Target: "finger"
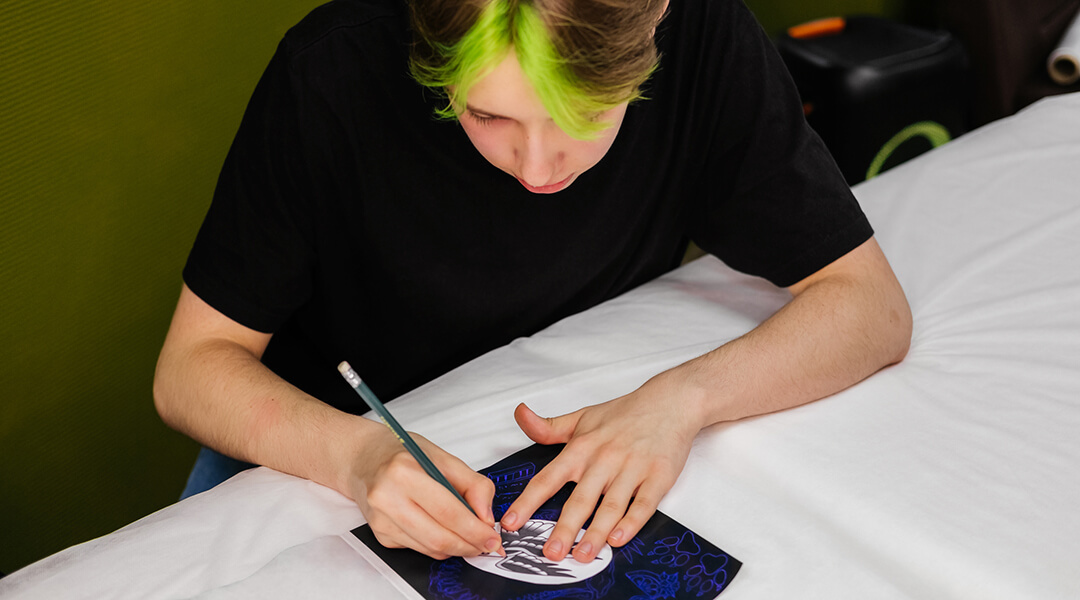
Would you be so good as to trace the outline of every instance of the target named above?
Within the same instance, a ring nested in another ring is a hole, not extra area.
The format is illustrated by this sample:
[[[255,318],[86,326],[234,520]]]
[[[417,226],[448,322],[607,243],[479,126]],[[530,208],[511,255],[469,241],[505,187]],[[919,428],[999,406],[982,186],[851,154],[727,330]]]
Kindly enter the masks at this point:
[[[375,510],[369,518],[368,522],[378,542],[386,548],[410,548],[440,561],[452,555],[463,553],[461,546],[465,547],[464,554],[472,554],[470,547],[461,540],[455,541],[452,533],[439,526],[419,505],[407,499],[402,499],[394,505],[394,512]]]
[[[440,469],[450,482],[466,499],[470,506],[464,505],[447,489],[424,473],[424,490],[416,496],[416,502],[439,524],[470,544],[480,553],[502,553],[501,537],[494,529],[494,519],[491,513],[491,501],[494,495],[494,485],[489,479],[471,470],[463,462],[447,454],[448,460],[440,460]]]
[[[481,476],[462,490],[460,487],[459,490],[475,513],[489,528],[494,527],[495,523],[492,508],[492,504],[495,491],[495,486],[493,482],[486,477]]]
[[[492,511],[492,503],[495,492],[495,485],[489,478],[474,471],[463,462],[451,455],[446,455],[445,462],[440,460],[440,470],[457,491],[463,496],[478,518],[484,522],[490,529],[495,523]]]
[[[497,551],[501,544],[501,538],[491,525],[476,517],[453,493],[427,474],[409,453],[399,452],[389,459],[377,484],[367,492],[368,505],[397,524],[403,531],[420,544],[436,552],[457,555],[475,555],[483,552]],[[444,473],[450,473],[453,479],[459,481],[471,477],[475,483],[487,479],[469,470],[464,463],[419,437],[425,444],[433,459]],[[465,549],[455,540],[462,540],[471,547]],[[447,531],[457,539],[447,539]]]
[[[376,523],[369,523],[378,542],[386,548],[408,548],[426,555],[436,560],[444,560],[451,556],[444,553],[438,552],[413,538],[403,531],[392,522],[388,522],[386,526],[381,525],[377,528]]]
[[[486,553],[495,553],[505,557],[506,553],[502,545],[501,535],[495,529],[495,522],[492,507],[495,491],[495,484],[485,476],[474,474],[473,483],[463,490],[461,492],[476,514],[483,522],[487,529],[494,532],[494,536],[483,542],[483,547]],[[495,542],[496,547],[492,548],[492,538]]]
[[[424,447],[428,450],[430,458],[435,462],[440,471],[454,488],[462,495],[477,518],[484,522],[488,529],[493,529],[495,524],[494,517],[492,513],[492,503],[495,492],[495,485],[489,478],[474,471],[463,461],[420,436],[415,436],[422,440]]]
[[[575,430],[581,411],[553,418],[544,418],[537,415],[522,402],[515,410],[514,416],[519,426],[526,435],[535,442],[545,445],[564,443],[568,442]]]
[[[673,484],[653,479],[648,479],[642,483],[636,495],[625,514],[608,537],[608,543],[615,547],[623,546],[635,536],[656,511],[660,501]]]
[[[572,469],[572,462],[567,460],[560,454],[532,478],[520,495],[514,501],[503,516],[501,522],[502,526],[508,530],[515,531],[529,519],[539,507],[561,489],[566,483],[575,479],[575,473]]]
[[[576,559],[581,562],[589,562],[594,559],[605,544],[609,542],[609,538],[615,528],[624,517],[630,504],[634,492],[638,485],[638,478],[623,473],[619,475],[606,491],[600,504],[595,511],[591,524],[583,537],[574,549],[573,554]]]
[[[482,551],[452,531],[444,527],[420,505],[415,504],[396,517],[399,531],[394,538],[406,546],[437,560],[443,560],[452,556],[477,556]]]
[[[584,478],[576,487],[564,504],[560,517],[544,548],[545,557],[555,561],[562,560],[571,550],[582,526],[592,514],[602,493],[609,480],[608,470],[595,469],[586,473]]]

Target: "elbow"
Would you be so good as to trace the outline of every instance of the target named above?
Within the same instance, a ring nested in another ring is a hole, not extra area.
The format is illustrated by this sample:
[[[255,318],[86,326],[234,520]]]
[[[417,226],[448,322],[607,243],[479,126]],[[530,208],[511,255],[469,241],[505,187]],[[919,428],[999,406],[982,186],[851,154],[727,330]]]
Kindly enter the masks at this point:
[[[900,362],[906,358],[910,349],[912,334],[912,328],[910,320],[905,329],[897,335],[894,357],[888,364],[895,364]]]
[[[885,363],[889,365],[899,363],[906,357],[910,349],[913,331],[913,318],[908,302],[901,291],[898,302],[888,310],[888,330],[891,332],[889,350],[890,359]]]
[[[163,354],[158,361],[153,380],[152,393],[155,408],[159,416],[166,425],[173,429],[177,429],[177,425],[175,421],[175,409],[172,402],[170,402],[171,396],[169,392],[170,388],[165,361],[165,355]]]

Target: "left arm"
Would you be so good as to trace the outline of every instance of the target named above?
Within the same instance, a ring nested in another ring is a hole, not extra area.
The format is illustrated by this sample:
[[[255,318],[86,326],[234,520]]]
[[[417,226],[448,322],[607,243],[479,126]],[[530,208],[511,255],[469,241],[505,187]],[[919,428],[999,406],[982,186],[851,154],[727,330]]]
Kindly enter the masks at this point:
[[[578,482],[544,550],[548,558],[559,561],[571,550],[576,534],[604,495],[590,528],[573,552],[578,561],[591,561],[605,542],[618,547],[630,540],[646,522],[683,468],[695,434],[708,425],[782,410],[822,398],[854,384],[906,355],[911,338],[912,318],[904,293],[874,238],[791,287],[793,300],[755,329],[709,353],[653,377],[633,393],[559,417],[543,419],[521,404],[514,415],[529,438],[541,444],[567,443],[565,450],[537,475],[507,511],[501,523],[509,529],[518,529],[541,504],[569,481]]]

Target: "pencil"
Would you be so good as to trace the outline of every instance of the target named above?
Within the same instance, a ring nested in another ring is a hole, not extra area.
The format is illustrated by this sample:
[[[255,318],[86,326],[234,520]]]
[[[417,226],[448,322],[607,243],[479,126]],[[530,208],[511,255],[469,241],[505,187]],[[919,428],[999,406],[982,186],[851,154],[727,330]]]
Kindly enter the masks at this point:
[[[376,396],[373,392],[351,367],[348,362],[344,361],[338,365],[338,370],[349,384],[390,429],[407,450],[423,468],[425,472],[448,490],[476,516],[474,510],[444,476]]]

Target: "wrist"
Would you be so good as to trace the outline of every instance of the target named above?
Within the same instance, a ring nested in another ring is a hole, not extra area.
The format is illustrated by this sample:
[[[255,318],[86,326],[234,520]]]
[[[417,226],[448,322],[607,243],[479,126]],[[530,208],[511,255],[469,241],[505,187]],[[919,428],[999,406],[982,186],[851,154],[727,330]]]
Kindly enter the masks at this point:
[[[357,486],[363,482],[367,468],[380,463],[379,456],[389,450],[396,449],[397,441],[383,423],[360,416],[350,415],[342,437],[332,450],[334,454],[333,458],[335,481],[332,487],[356,502],[358,493],[363,493]]]
[[[671,390],[670,395],[678,400],[680,409],[699,430],[722,421],[733,420],[724,408],[730,405],[730,387],[724,384],[723,379],[716,371],[715,358],[708,354],[682,364],[663,373],[659,377],[666,379]]]
[[[343,494],[351,498],[354,494],[351,490],[358,461],[369,451],[370,439],[374,431],[374,423],[368,419],[357,415],[347,414],[339,423],[331,441],[326,439],[329,463],[332,467],[330,472],[332,478],[328,485]]]

